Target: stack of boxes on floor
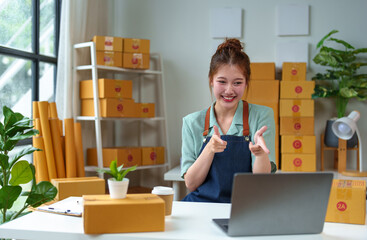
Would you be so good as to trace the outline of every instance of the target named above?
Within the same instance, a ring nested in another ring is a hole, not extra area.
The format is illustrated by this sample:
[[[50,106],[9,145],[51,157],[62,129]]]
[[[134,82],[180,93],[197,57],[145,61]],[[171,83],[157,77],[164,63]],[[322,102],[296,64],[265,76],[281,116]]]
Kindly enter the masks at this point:
[[[100,106],[100,117],[146,118],[151,118],[155,117],[155,103],[136,103],[133,98],[133,82],[130,80],[104,79],[98,79],[99,100]],[[150,66],[150,57],[149,53],[150,45],[150,41],[145,39],[134,39],[117,37],[95,36],[93,39],[96,45],[97,57],[97,64],[102,65],[127,68],[136,69],[148,69]],[[124,164],[125,167],[136,165],[145,165],[164,164],[164,147],[119,147],[117,148],[104,148],[102,152],[104,163],[104,167],[109,167],[111,161],[117,159],[117,165]],[[81,116],[95,116],[94,108],[93,85],[93,80],[80,81]],[[97,153],[95,148],[87,149],[87,164],[91,166],[97,166]]]
[[[280,124],[281,146],[281,167],[282,171],[304,171],[302,172],[316,171],[316,145],[314,133],[314,102],[311,98],[314,88],[314,81],[306,81],[306,63],[284,62],[282,72],[282,80],[280,84]]]
[[[250,103],[255,104],[267,106],[272,108],[274,113],[275,127],[276,127],[275,146],[276,163],[279,167],[279,118],[278,114],[279,106],[279,80],[275,80],[275,62],[259,62],[257,63],[251,63],[250,68],[251,68],[251,72],[249,88],[247,92],[246,91],[243,98]],[[254,132],[249,134],[255,134]]]

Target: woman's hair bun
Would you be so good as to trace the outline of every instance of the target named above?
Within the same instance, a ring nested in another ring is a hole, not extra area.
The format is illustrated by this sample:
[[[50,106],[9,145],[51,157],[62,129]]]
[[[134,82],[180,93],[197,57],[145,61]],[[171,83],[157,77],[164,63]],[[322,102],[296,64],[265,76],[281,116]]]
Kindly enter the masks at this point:
[[[219,45],[217,49],[217,51],[220,51],[226,49],[230,50],[231,49],[237,51],[241,51],[243,50],[243,46],[241,42],[237,39],[233,38],[229,39],[226,39],[226,41]]]

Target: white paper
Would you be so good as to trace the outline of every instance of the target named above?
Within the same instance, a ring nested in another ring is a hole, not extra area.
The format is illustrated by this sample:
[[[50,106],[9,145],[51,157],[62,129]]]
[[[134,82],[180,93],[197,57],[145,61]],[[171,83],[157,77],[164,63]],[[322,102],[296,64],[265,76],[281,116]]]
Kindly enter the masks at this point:
[[[70,215],[80,215],[81,217],[83,210],[83,202],[82,204],[83,198],[81,197],[69,197],[67,198],[50,205],[38,207],[37,209],[54,213]]]
[[[242,8],[215,8],[210,10],[211,28],[211,37],[214,38],[242,38]]]
[[[278,36],[297,35],[309,35],[309,6],[301,4],[285,4],[283,5],[278,5],[277,10],[277,32]]]

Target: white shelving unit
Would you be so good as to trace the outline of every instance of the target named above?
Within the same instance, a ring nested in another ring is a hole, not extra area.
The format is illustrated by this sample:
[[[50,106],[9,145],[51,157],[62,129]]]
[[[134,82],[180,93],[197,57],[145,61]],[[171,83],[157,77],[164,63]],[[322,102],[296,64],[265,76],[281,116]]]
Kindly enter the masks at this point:
[[[74,109],[73,113],[75,120],[80,122],[91,121],[95,121],[95,136],[96,134],[95,145],[97,150],[98,168],[103,168],[103,162],[102,147],[103,145],[101,121],[115,121],[125,123],[134,122],[138,122],[139,126],[138,135],[138,146],[141,146],[144,135],[142,131],[142,124],[152,122],[160,123],[159,132],[157,133],[162,139],[160,146],[165,146],[165,164],[155,165],[140,166],[136,169],[166,168],[170,166],[169,155],[169,146],[167,128],[166,110],[165,103],[165,97],[162,59],[158,53],[150,53],[150,60],[154,68],[148,70],[128,69],[101,65],[97,65],[95,42],[86,42],[84,43],[74,44],[73,55],[73,62],[74,98],[75,96],[74,102],[80,103],[79,94],[78,89],[79,91],[79,81],[88,79],[79,79],[77,72],[90,71],[93,83],[94,108],[95,116],[80,116],[79,111]],[[98,85],[99,73],[102,72],[116,74],[124,74],[138,76],[138,82],[133,81],[133,85],[137,83],[139,87],[139,92],[137,101],[141,103],[142,97],[142,89],[144,82],[142,81],[154,81],[157,85],[158,97],[155,102],[155,107],[157,116],[153,118],[107,118],[99,116],[100,110],[98,92]],[[90,52],[90,64],[84,65],[78,65],[79,60],[78,57],[79,56],[81,49],[89,48]],[[84,170],[91,172],[95,172],[97,168],[96,166],[86,166]],[[143,79],[147,76],[154,76],[149,79]],[[103,178],[103,173],[99,175]],[[85,154],[86,149],[83,150]]]

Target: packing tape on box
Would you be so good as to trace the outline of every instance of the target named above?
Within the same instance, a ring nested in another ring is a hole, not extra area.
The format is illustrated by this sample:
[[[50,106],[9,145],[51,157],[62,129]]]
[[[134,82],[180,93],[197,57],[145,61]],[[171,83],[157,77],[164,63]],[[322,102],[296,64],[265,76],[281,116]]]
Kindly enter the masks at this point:
[[[303,138],[302,136],[298,136],[292,143],[292,146],[296,154],[297,153],[303,153]]]
[[[301,110],[302,112],[301,105],[302,101],[300,100],[293,100],[292,112],[292,116],[295,117],[300,117],[301,115]]]
[[[44,101],[40,102],[38,102],[38,107],[40,116],[43,140],[44,140],[44,147],[47,163],[48,172],[49,176],[50,179],[57,178],[56,163],[55,165],[54,153],[52,143],[52,139],[49,121],[48,116],[48,106],[49,106],[48,102]]]

